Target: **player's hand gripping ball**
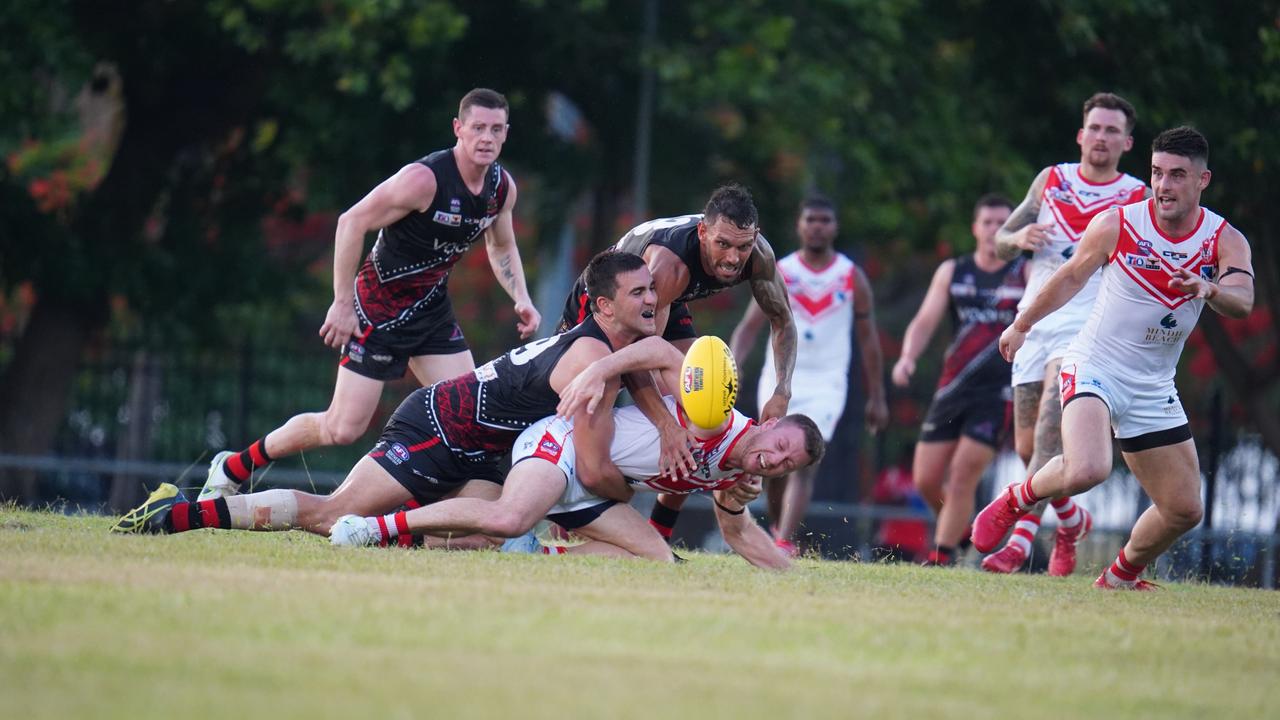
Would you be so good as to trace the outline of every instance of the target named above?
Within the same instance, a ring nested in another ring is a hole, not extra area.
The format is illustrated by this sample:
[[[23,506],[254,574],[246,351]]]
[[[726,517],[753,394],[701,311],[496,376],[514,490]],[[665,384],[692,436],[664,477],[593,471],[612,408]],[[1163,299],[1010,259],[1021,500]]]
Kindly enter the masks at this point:
[[[702,336],[695,341],[686,354],[681,370],[680,402],[689,420],[701,428],[711,430],[717,429],[731,414],[736,398],[738,387],[738,373],[732,353],[723,340],[714,336]]]

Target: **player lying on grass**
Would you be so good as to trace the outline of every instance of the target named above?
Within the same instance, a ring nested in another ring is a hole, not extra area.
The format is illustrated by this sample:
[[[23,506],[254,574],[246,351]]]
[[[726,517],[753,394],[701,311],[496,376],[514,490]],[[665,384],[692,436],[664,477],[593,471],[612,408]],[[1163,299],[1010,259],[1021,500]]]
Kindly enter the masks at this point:
[[[586,272],[594,300],[592,314],[577,326],[561,334],[522,346],[471,372],[415,391],[397,409],[371,452],[357,463],[340,487],[327,496],[282,489],[191,503],[184,502],[176,486],[166,483],[112,529],[118,532],[177,532],[204,527],[255,530],[303,529],[325,535],[341,515],[386,513],[409,502],[425,505],[456,496],[496,500],[504,478],[499,463],[525,428],[556,411],[560,391],[595,362],[621,348],[608,383],[610,404],[619,386],[618,374],[660,366],[647,360],[645,337],[661,348],[670,346],[655,335],[656,295],[650,272],[638,255],[606,251],[592,260]],[[615,499],[628,500],[633,492],[606,455],[612,428],[609,412],[592,416],[584,411],[576,424],[579,437],[586,439],[578,460],[591,470],[584,474],[595,493]]]
[[[463,497],[383,517],[343,516],[330,531],[331,541],[338,545],[369,545],[395,541],[404,534],[475,534],[513,538],[527,534],[543,516],[588,540],[569,552],[646,558],[669,562],[674,559],[666,542],[632,506],[595,492],[579,453],[602,439],[600,434],[584,435],[574,431],[584,415],[608,417],[614,433],[608,444],[608,459],[626,478],[632,490],[680,494],[712,492],[716,517],[727,544],[755,566],[785,570],[791,562],[746,510],[746,503],[759,494],[759,478],[781,476],[820,461],[826,445],[811,418],[797,414],[759,424],[734,410],[718,428],[707,430],[692,425],[672,397],[664,397],[668,412],[697,437],[696,470],[678,479],[661,474],[656,430],[635,405],[608,412],[592,412],[608,395],[603,379],[616,374],[619,363],[607,361],[592,367],[573,382],[574,389],[589,388],[580,393],[566,390],[562,410],[577,421],[551,416],[531,425],[517,440],[501,497],[494,501]],[[666,362],[661,379],[666,388],[673,387],[684,355],[666,344]],[[537,542],[529,538],[523,544],[532,551]]]

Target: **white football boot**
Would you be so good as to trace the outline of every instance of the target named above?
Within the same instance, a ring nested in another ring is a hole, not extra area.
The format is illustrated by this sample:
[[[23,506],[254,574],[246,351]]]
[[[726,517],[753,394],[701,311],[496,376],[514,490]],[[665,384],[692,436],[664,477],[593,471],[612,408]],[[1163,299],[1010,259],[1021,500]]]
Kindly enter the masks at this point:
[[[221,451],[215,455],[210,464],[206,480],[197,498],[197,502],[228,497],[239,493],[239,485],[226,474],[224,467],[228,458],[236,454],[232,451]]]

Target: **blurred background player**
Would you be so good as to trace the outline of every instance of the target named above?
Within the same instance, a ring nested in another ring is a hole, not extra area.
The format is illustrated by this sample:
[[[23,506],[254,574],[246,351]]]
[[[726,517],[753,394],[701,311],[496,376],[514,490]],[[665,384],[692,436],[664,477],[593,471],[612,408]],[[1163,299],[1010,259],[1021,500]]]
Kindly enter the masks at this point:
[[[1069,347],[1061,367],[1063,451],[1024,482],[1007,487],[975,520],[972,543],[980,550],[993,548],[1023,513],[1040,500],[1082,493],[1106,480],[1112,472],[1112,436],[1117,437],[1125,462],[1153,503],[1140,515],[1118,557],[1094,582],[1097,588],[1147,590],[1155,586],[1139,577],[1146,567],[1202,519],[1201,478],[1194,440],[1175,385],[1176,366],[1186,341],[1206,304],[1224,317],[1243,318],[1253,309],[1254,289],[1250,247],[1242,234],[1219,215],[1199,205],[1201,194],[1210,182],[1207,140],[1193,128],[1179,127],[1161,132],[1152,143],[1151,168],[1152,198],[1103,213],[1090,224],[1074,256],[1050,277],[1036,299],[1001,336],[1001,351],[1012,359],[1031,329],[1088,284],[1100,268],[1107,267],[1088,321]]]
[[[937,517],[933,548],[925,564],[953,565],[957,550],[967,545],[970,521],[975,510],[975,496],[982,474],[994,459],[1009,431],[1011,365],[999,354],[998,341],[1001,333],[1012,321],[1026,283],[1024,259],[1002,260],[996,255],[995,234],[1009,217],[1013,204],[1000,195],[988,194],[979,199],[974,208],[971,230],[977,246],[973,253],[946,260],[938,267],[919,310],[906,329],[901,355],[891,372],[894,384],[907,388],[916,368],[916,361],[927,346],[945,313],[951,317],[955,335],[945,354],[941,376],[916,445],[912,472],[915,485]]]
[[[1132,148],[1136,115],[1132,105],[1119,95],[1098,92],[1084,102],[1082,126],[1075,137],[1081,151],[1080,163],[1064,163],[1044,168],[1034,180],[1025,197],[995,237],[1000,258],[1008,260],[1030,253],[1029,281],[1019,311],[1029,306],[1052,273],[1072,257],[1090,220],[1107,210],[1141,200],[1146,194],[1145,182],[1117,170],[1122,155]],[[1063,353],[1088,316],[1101,283],[1099,270],[1069,302],[1036,326],[1013,362],[1015,445],[1029,476],[1062,451],[1060,394],[1057,379]],[[1049,565],[1049,575],[1068,575],[1074,570],[1076,550],[1088,514],[1068,496],[1053,502],[1059,521]],[[987,571],[1008,573],[1017,571],[1027,559],[1044,509],[1042,504],[1020,518],[1006,546],[982,561]]]
[[[875,323],[873,290],[864,272],[851,259],[833,249],[839,228],[834,204],[823,196],[812,196],[802,202],[796,228],[800,249],[778,260],[778,271],[785,283],[798,337],[790,411],[811,417],[829,442],[846,403],[848,374],[852,355],[852,332],[856,332],[868,395],[865,411],[866,428],[874,433],[887,426],[888,412],[882,378],[882,355]],[[812,498],[817,467],[813,465],[766,483],[770,519],[778,546],[795,554],[795,535]],[[751,302],[734,332],[730,344],[739,368],[744,363],[768,317],[757,302]],[[775,393],[777,365],[773,346],[767,347],[759,385],[761,412]]]
[[[514,301],[520,335],[524,339],[534,335],[542,319],[529,297],[511,215],[518,195],[512,176],[497,162],[508,132],[508,106],[505,96],[480,87],[464,95],[453,123],[456,145],[431,154],[402,168],[339,217],[335,239],[333,284],[335,297],[320,331],[325,343],[342,352],[331,404],[326,411],[297,415],[241,452],[223,451],[214,456],[199,500],[210,500],[236,494],[254,470],[282,457],[314,447],[351,444],[366,431],[376,409],[385,381],[402,378],[407,367],[424,387],[474,369],[474,360],[454,315],[447,289],[450,270],[482,234],[495,278]],[[367,233],[378,231],[377,242],[361,266],[359,260]]]

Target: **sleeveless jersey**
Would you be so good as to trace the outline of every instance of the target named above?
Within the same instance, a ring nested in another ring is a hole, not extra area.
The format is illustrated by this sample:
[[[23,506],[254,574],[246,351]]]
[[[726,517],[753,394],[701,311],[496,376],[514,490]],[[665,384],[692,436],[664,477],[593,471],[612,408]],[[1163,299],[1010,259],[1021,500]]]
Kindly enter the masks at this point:
[[[1197,228],[1182,238],[1170,238],[1155,224],[1153,199],[1124,206],[1120,212],[1122,221],[1116,248],[1105,267],[1101,288],[1086,325],[1070,346],[1069,354],[1119,372],[1119,376],[1143,382],[1173,382],[1180,353],[1206,302],[1168,288],[1175,269],[1184,268],[1210,281],[1216,279],[1219,237],[1228,224],[1220,215],[1201,207]]]
[[[734,484],[742,473],[741,469],[724,467],[725,460],[747,429],[754,425],[754,421],[736,410],[732,412],[728,426],[716,435],[700,439],[700,444],[692,450],[699,468],[689,476],[678,480],[659,476],[659,447],[654,426],[636,406],[628,406],[614,410],[615,431],[610,450],[611,459],[635,490],[679,494],[726,489]],[[690,427],[687,418],[671,397],[665,397],[668,411],[673,413],[683,427]]]
[[[554,414],[560,398],[550,384],[550,376],[564,353],[581,337],[595,338],[609,345],[608,338],[592,316],[586,321],[563,333],[529,343],[513,350],[481,366],[474,371],[432,386],[427,402],[435,420],[440,438],[449,447],[473,454],[494,453],[500,456],[510,450],[520,432],[536,421]]]
[[[691,214],[677,217],[656,219],[642,224],[632,229],[613,245],[612,249],[642,256],[649,245],[657,245],[672,251],[688,269],[690,277],[687,286],[672,304],[705,298],[744,282],[751,276],[755,255],[750,256],[737,279],[725,284],[707,273],[702,264],[697,228],[703,214]],[[571,326],[582,320],[589,312],[584,274],[580,275],[567,301],[562,318],[562,326]]]
[[[1011,364],[1003,359],[999,351],[999,337],[1012,322],[1026,286],[1024,260],[1020,256],[994,272],[987,272],[979,268],[973,254],[956,257],[949,292],[949,311],[955,331],[954,337],[946,351],[936,397],[942,397],[961,390],[1003,388],[1010,384]]]
[[[778,260],[777,266],[787,288],[793,318],[797,331],[797,353],[795,363],[795,377],[804,377],[807,384],[813,376],[830,377],[830,381],[845,388],[852,350],[852,329],[855,309],[854,304],[855,264],[849,257],[837,252],[832,262],[824,268],[817,269],[805,264],[800,252],[794,252]],[[761,377],[769,380],[770,395],[777,377],[772,343],[767,343]]]
[[[1094,217],[1105,210],[1139,201],[1144,197],[1146,186],[1141,180],[1123,173],[1108,183],[1091,183],[1080,174],[1080,163],[1064,163],[1052,167],[1041,197],[1041,206],[1036,222],[1053,224],[1056,229],[1045,246],[1034,252],[1031,258],[1030,273],[1025,293],[1018,309],[1025,310],[1052,273],[1070,258],[1089,223]],[[1093,275],[1073,299],[1045,319],[1052,323],[1079,327],[1087,318],[1100,284],[1100,273]]]
[[[376,243],[355,278],[356,310],[365,324],[381,329],[407,328],[412,331],[423,307],[437,295],[445,292],[450,271],[464,253],[496,219],[507,199],[511,185],[501,166],[495,162],[486,173],[483,190],[478,194],[472,194],[460,174],[451,148],[435,152],[417,161],[434,171],[437,187],[432,204],[423,212],[414,212],[380,230]]]

